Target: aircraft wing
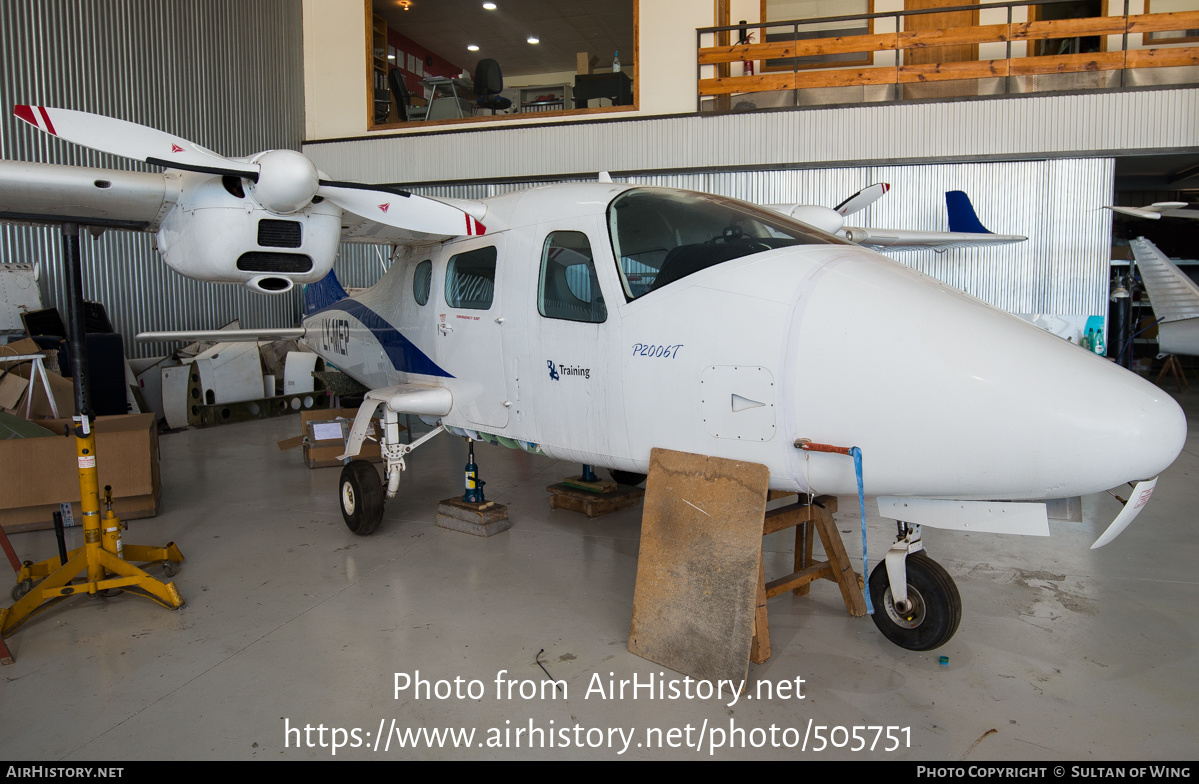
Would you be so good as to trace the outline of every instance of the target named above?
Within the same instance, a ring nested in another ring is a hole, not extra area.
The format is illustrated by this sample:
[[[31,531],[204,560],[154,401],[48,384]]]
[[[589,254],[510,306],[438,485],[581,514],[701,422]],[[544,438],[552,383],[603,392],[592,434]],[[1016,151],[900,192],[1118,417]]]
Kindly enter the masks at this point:
[[[1141,236],[1130,243],[1144,283],[1149,294],[1154,314],[1163,322],[1179,321],[1199,317],[1199,286],[1151,242]]]
[[[867,247],[889,251],[900,251],[930,249],[942,249],[954,247],[978,247],[1026,241],[1027,237],[1016,235],[1002,235],[990,233],[943,232],[849,227],[843,230],[844,236],[852,241]]]
[[[1157,202],[1140,208],[1119,206],[1107,206],[1106,208],[1122,214],[1145,219],[1159,220],[1162,216],[1193,219],[1199,219],[1199,210],[1187,209],[1188,202]]]
[[[156,232],[164,219],[178,201],[182,175],[178,172],[141,172],[0,160],[0,222],[31,224],[60,224],[68,221],[84,225],[136,231]],[[414,246],[434,244],[459,235],[425,233],[382,223],[343,209],[341,222],[343,242]],[[462,235],[485,232],[481,220],[487,208],[482,202],[439,200],[464,211]],[[368,201],[375,195],[369,191],[362,191]]]
[[[155,231],[175,202],[178,192],[174,177],[161,173],[137,172],[0,160],[0,221],[38,224],[72,222],[88,225],[139,231]]]
[[[416,247],[435,244],[469,232],[465,231],[455,234],[429,234],[384,224],[348,211],[343,211],[341,221],[343,242],[362,244],[393,245]],[[483,233],[477,229],[482,228],[482,224],[468,212],[466,218],[473,221],[473,233]]]

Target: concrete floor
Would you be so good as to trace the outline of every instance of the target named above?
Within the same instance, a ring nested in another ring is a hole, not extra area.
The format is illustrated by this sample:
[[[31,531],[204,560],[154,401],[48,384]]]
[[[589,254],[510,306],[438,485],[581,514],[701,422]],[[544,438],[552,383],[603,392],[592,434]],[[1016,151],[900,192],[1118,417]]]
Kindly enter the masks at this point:
[[[176,540],[188,560],[175,579],[188,605],[173,613],[139,597],[74,598],[33,619],[7,640],[18,662],[0,670],[0,760],[328,759],[339,727],[337,759],[474,758],[576,758],[1036,760],[1194,759],[1199,689],[1197,544],[1192,528],[1197,501],[1199,392],[1180,396],[1193,427],[1186,449],[1160,482],[1152,503],[1116,543],[1095,552],[1087,549],[1120,506],[1107,494],[1086,498],[1084,523],[1053,523],[1051,539],[925,531],[928,550],[956,579],[965,609],[959,632],[945,647],[929,653],[908,652],[887,643],[869,619],[848,617],[834,584],[821,581],[805,599],[784,595],[769,603],[774,658],[749,668],[749,690],[802,678],[802,699],[656,699],[601,699],[592,682],[678,675],[626,651],[639,540],[640,507],[592,522],[575,513],[549,510],[544,488],[578,467],[495,447],[476,451],[490,498],[509,505],[512,530],[486,540],[434,526],[435,502],[460,493],[465,445],[444,435],[414,453],[400,493],[373,537],[354,537],[343,525],[334,495],[339,469],[308,470],[297,451],[282,453],[274,445],[298,427],[293,417],[162,436],[162,511],[157,518],[132,521],[125,541],[153,546]],[[479,680],[480,699],[394,697],[396,672],[433,680]],[[394,728],[476,729],[470,748],[397,749]],[[545,681],[535,659],[540,649],[548,672],[566,682],[567,698],[497,698],[495,680]],[[12,535],[21,558],[42,559],[56,552],[51,532]],[[790,559],[789,532],[768,539],[767,569],[782,574]],[[857,502],[845,497],[838,518],[852,556],[857,549]],[[894,526],[871,515],[872,562],[889,546]],[[524,727],[553,732],[554,748],[529,749]],[[647,748],[650,729],[662,744],[703,741],[703,748]],[[732,727],[743,730],[734,749],[709,747]],[[822,733],[843,747],[816,751]],[[633,734],[624,753],[616,727]],[[860,730],[873,752],[848,735]],[[375,745],[381,726],[392,746]]]

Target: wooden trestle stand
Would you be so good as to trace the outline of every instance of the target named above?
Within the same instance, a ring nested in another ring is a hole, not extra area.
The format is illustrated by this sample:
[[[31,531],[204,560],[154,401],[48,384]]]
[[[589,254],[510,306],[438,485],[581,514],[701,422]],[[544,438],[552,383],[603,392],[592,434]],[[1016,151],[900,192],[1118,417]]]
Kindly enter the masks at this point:
[[[796,503],[765,512],[762,537],[790,528],[795,528],[794,573],[769,581],[765,580],[764,558],[760,555],[756,614],[750,659],[757,664],[765,663],[771,655],[770,637],[767,610],[768,600],[789,591],[798,596],[807,594],[813,581],[821,579],[831,580],[838,585],[849,614],[855,618],[867,614],[863,592],[863,578],[852,570],[841,536],[832,515],[837,511],[837,499],[833,496],[817,496],[809,503],[802,497]],[[813,561],[814,536],[818,532],[828,561]]]

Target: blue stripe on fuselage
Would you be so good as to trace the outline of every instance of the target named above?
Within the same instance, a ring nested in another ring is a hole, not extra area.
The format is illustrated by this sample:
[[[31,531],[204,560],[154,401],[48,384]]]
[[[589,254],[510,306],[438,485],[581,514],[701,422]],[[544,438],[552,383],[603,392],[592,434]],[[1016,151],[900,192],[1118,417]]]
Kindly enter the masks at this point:
[[[370,330],[382,347],[396,370],[409,373],[448,378],[455,378],[439,366],[386,320],[361,302],[351,299],[345,299],[312,314],[309,318],[314,318],[323,314],[340,311],[352,316]]]

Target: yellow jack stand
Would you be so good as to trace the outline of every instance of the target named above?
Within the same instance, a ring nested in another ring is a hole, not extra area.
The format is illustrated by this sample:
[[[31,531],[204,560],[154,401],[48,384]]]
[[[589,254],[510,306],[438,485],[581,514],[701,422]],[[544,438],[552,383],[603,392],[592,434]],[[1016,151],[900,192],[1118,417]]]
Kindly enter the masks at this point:
[[[179,609],[185,603],[174,583],[163,583],[125,559],[141,562],[163,562],[166,572],[172,575],[184,559],[179,549],[173,542],[162,548],[121,544],[120,532],[122,524],[111,508],[111,491],[106,487],[106,503],[109,507],[104,517],[100,518],[96,461],[95,436],[86,417],[76,417],[75,428],[85,546],[69,552],[66,564],[62,564],[59,555],[38,563],[25,562],[18,576],[17,594],[24,586],[28,592],[17,600],[11,608],[0,610],[0,638],[9,635],[45,603],[80,593],[96,596],[109,589],[130,588],[170,609]],[[86,582],[72,582],[85,571]],[[32,581],[42,578],[35,588]]]
[[[46,603],[84,592],[96,597],[111,589],[130,588],[170,609],[182,608],[184,602],[174,583],[164,583],[124,560],[126,555],[136,561],[162,561],[171,575],[183,556],[173,542],[162,548],[131,546],[123,549],[120,539],[121,522],[111,509],[111,493],[106,490],[107,514],[101,520],[96,461],[96,442],[89,403],[88,362],[85,340],[79,224],[68,222],[62,225],[65,279],[67,291],[69,337],[74,370],[75,411],[74,425],[85,546],[66,555],[64,565],[62,555],[36,564],[26,562],[19,574],[12,607],[0,611],[0,642]],[[45,577],[37,587],[33,587],[33,577]],[[86,570],[85,582],[73,581]],[[11,656],[5,656],[3,663],[11,663]]]

